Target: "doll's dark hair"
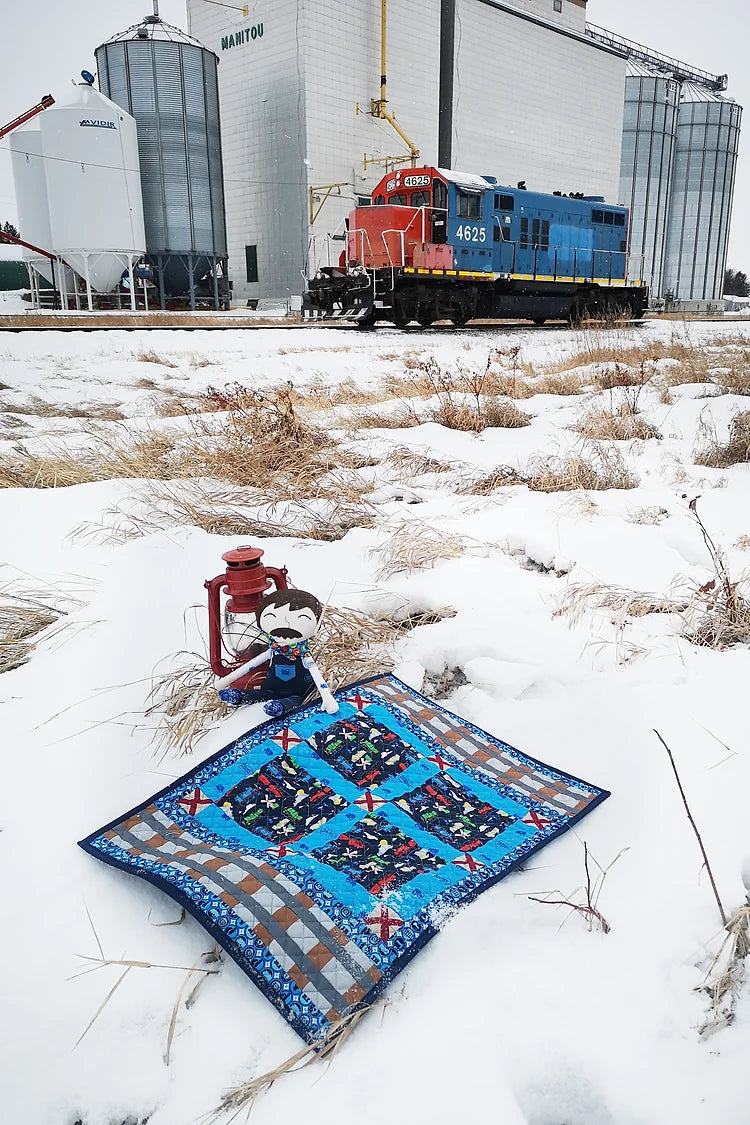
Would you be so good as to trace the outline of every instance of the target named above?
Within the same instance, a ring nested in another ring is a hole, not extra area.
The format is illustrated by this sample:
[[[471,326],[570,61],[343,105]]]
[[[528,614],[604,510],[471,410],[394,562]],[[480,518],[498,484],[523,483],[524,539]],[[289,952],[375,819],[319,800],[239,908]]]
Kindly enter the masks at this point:
[[[256,620],[259,625],[262,612],[271,606],[278,607],[288,606],[291,610],[296,611],[306,608],[312,610],[319,622],[322,615],[323,606],[315,596],[308,592],[296,589],[289,589],[285,590],[276,590],[264,595],[260,600],[256,612]]]

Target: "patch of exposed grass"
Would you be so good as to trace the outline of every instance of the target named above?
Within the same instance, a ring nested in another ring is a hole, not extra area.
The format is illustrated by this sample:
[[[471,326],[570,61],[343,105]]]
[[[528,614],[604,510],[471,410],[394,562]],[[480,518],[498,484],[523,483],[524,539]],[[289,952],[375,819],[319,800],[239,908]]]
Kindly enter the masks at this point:
[[[134,433],[124,425],[111,430],[91,429],[92,445],[86,452],[47,451],[44,455],[23,454],[0,457],[0,487],[58,487],[104,479],[139,478],[154,480],[210,478],[260,490],[266,500],[322,497],[350,501],[368,488],[355,474],[356,459],[338,447],[327,434],[303,423],[294,410],[288,389],[269,394],[244,391],[229,401],[222,391],[222,401],[228,408],[220,419],[211,413],[189,416],[190,430],[182,431]]]
[[[512,466],[498,466],[489,473],[478,477],[465,484],[458,492],[465,495],[487,496],[501,488],[511,486],[523,485],[527,483],[527,478]]]
[[[615,410],[604,407],[593,409],[577,423],[576,428],[585,438],[599,440],[626,440],[637,439],[644,440],[661,437],[659,431],[644,417],[642,413],[629,402],[624,402]]]
[[[439,560],[457,558],[464,554],[467,546],[465,537],[446,533],[430,525],[420,521],[407,520],[399,524],[385,542],[369,552],[379,560],[377,578],[382,579],[412,570],[432,567]]]
[[[59,619],[61,612],[37,599],[10,595],[3,593],[0,597],[0,673],[9,671],[26,663],[33,649],[32,639]]]
[[[102,421],[121,421],[126,417],[120,409],[121,403],[101,403],[93,402],[78,406],[62,403],[54,403],[48,402],[36,396],[32,396],[28,402],[17,404],[3,404],[2,409],[5,413],[50,418],[92,419]]]
[[[158,355],[153,349],[143,349],[135,355],[136,361],[157,364],[174,370],[178,365]]]
[[[456,467],[456,463],[446,460],[437,459],[419,451],[414,451],[402,446],[397,446],[384,459],[395,468],[400,479],[407,479],[411,477],[453,471]]]
[[[709,439],[694,459],[697,464],[714,468],[726,468],[737,464],[750,462],[750,411],[744,411],[736,415],[732,420],[730,427],[729,441],[725,442],[719,442],[714,429]],[[704,426],[703,432],[704,440],[707,434]]]
[[[638,487],[639,478],[629,471],[617,447],[592,443],[589,453],[572,453],[565,456],[549,456],[533,459],[528,466],[528,485],[531,490],[548,492],[582,490],[632,489]]]

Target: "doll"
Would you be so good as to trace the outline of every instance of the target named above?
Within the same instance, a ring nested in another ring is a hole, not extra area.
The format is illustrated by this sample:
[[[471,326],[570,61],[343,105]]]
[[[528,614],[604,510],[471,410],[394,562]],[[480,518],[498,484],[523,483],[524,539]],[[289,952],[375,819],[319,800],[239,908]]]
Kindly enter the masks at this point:
[[[274,591],[261,597],[256,612],[256,621],[268,644],[267,650],[257,655],[217,682],[218,695],[221,700],[234,706],[246,703],[263,702],[265,713],[275,718],[300,706],[314,685],[320,694],[323,708],[329,715],[338,712],[338,705],[308,649],[308,641],[315,634],[323,609],[317,598],[305,591],[291,589]],[[233,682],[268,661],[269,666],[261,686],[253,689],[237,689],[229,687]]]

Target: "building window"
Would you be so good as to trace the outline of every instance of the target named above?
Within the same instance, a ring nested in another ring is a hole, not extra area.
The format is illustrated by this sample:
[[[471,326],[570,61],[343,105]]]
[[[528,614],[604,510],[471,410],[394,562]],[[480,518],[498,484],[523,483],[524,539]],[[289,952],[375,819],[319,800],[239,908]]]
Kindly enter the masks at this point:
[[[258,272],[257,255],[257,245],[245,246],[246,268],[246,280],[248,283],[253,282],[258,282],[259,278]]]
[[[562,0],[553,0],[553,8],[555,12],[562,12]]]

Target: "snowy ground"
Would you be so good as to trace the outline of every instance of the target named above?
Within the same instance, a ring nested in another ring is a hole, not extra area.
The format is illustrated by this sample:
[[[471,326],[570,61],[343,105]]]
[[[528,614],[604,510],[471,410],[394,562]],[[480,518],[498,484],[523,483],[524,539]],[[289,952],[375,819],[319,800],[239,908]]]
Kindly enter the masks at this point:
[[[372,612],[384,604],[455,608],[457,615],[404,636],[394,671],[419,688],[424,674],[460,667],[468,682],[447,698],[447,706],[532,755],[611,790],[613,796],[572,831],[459,913],[391,986],[384,1007],[366,1017],[335,1059],[279,1081],[252,1109],[256,1125],[292,1120],[445,1123],[488,1119],[530,1125],[698,1125],[750,1121],[750,984],[742,985],[734,1025],[701,1039],[709,998],[697,992],[717,946],[718,909],[656,728],[672,749],[727,912],[742,906],[750,879],[747,645],[720,652],[688,644],[675,613],[630,617],[609,609],[583,613],[576,622],[554,613],[570,586],[600,584],[665,596],[676,579],[702,584],[712,577],[709,556],[687,506],[693,497],[735,580],[750,563],[750,464],[710,470],[692,462],[699,424],[709,411],[720,437],[750,400],[689,382],[660,395],[657,380],[641,394],[640,405],[662,439],[618,443],[639,488],[586,493],[503,488],[488,497],[457,495],[454,472],[397,481],[384,456],[397,444],[459,463],[459,477],[582,447],[572,425],[592,406],[620,401],[591,388],[576,396],[541,395],[518,402],[534,419],[527,428],[470,434],[427,423],[407,429],[364,429],[349,440],[372,459],[376,522],[333,542],[273,538],[263,544],[268,565],[287,565],[294,583],[338,604]],[[1,1071],[3,1120],[31,1125],[185,1125],[214,1108],[225,1089],[274,1068],[301,1046],[294,1033],[231,960],[205,982],[190,1010],[179,1007],[169,1067],[163,1060],[172,1012],[185,972],[212,943],[195,921],[165,927],[179,912],[156,888],[93,861],[75,843],[227,743],[251,723],[241,709],[206,736],[194,758],[154,756],[152,722],[142,716],[151,673],[172,653],[200,648],[205,625],[203,580],[221,571],[221,553],[238,542],[181,526],[122,542],[95,543],[70,533],[132,495],[133,481],[105,481],[63,489],[0,489],[1,581],[67,602],[65,625],[40,641],[29,663],[0,677],[3,724],[0,844],[4,894]],[[414,356],[483,369],[490,349],[521,346],[521,359],[541,365],[583,350],[585,334],[565,331],[363,333],[279,328],[256,331],[0,335],[0,455],[91,443],[84,418],[1,411],[7,404],[109,405],[133,425],[150,426],[167,391],[188,394],[235,381],[254,386],[353,383],[366,389]],[[465,555],[381,580],[371,551],[404,519],[465,539]],[[750,325],[651,323],[609,335],[613,348],[672,336],[701,350],[729,331],[750,341]],[[612,930],[591,932],[581,916],[528,897],[582,897],[584,842],[606,874],[598,904]],[[78,1044],[123,969],[115,964],[76,978],[99,948],[107,957],[149,963],[131,970]],[[172,367],[137,358],[152,351]]]

